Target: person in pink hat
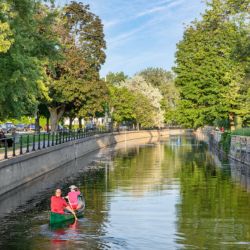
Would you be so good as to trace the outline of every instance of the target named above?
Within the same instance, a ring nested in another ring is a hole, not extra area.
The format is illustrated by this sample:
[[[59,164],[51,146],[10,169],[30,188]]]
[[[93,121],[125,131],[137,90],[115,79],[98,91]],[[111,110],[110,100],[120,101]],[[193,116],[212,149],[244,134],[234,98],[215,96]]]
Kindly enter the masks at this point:
[[[71,209],[77,210],[81,208],[82,208],[83,205],[82,202],[79,202],[78,198],[81,194],[79,190],[75,185],[72,185],[68,188],[70,188],[70,191],[66,197],[68,199],[69,203],[69,205],[73,208]]]

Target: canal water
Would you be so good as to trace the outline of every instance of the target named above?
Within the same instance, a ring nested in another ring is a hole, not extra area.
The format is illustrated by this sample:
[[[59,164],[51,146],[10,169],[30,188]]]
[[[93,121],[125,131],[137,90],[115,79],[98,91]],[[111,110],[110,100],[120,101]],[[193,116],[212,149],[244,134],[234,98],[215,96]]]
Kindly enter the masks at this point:
[[[149,141],[136,145],[122,144],[118,147],[106,149],[94,154],[87,160],[80,159],[71,166],[65,166],[34,182],[0,198],[0,250],[23,249],[27,250],[52,249],[154,249],[250,249],[250,174],[246,167],[220,160],[208,150],[207,146],[191,137],[172,137],[165,140],[156,142]],[[75,222],[71,222],[55,227],[49,226],[49,199],[56,187],[62,187],[64,194],[68,191],[68,185],[76,184],[84,195],[86,202],[84,217]]]

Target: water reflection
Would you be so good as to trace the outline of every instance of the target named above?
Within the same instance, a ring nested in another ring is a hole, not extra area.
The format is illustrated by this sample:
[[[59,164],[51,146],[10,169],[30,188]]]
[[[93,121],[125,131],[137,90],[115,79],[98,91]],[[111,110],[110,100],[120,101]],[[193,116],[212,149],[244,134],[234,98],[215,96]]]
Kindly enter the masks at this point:
[[[86,207],[84,218],[74,224],[74,221],[55,228],[50,228],[48,224],[49,198],[53,191],[51,187],[42,194],[43,198],[36,203],[36,207],[13,216],[4,217],[4,227],[0,225],[0,249],[7,249],[35,249],[194,249],[243,249],[250,248],[250,218],[249,213],[250,193],[246,192],[249,187],[249,170],[227,161],[222,161],[207,149],[207,145],[190,137],[172,137],[166,141],[145,141],[140,145],[134,145],[122,144],[118,147],[99,152],[99,156],[95,158],[95,163],[100,167],[84,172],[79,171],[77,176],[61,183],[64,193],[72,182],[78,186],[86,198]]]
[[[230,165],[232,176],[233,181],[237,184],[240,184],[243,188],[249,192],[250,192],[250,167],[237,161],[230,159]]]

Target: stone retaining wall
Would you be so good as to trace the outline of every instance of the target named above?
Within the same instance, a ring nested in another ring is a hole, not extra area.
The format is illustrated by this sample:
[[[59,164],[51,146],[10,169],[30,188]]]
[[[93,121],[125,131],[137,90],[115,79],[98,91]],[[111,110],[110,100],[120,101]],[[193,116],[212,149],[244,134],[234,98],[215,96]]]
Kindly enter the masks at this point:
[[[74,141],[70,141],[66,143],[43,149],[42,150],[33,152],[0,162],[0,195],[9,191],[15,188],[57,168],[69,162],[101,148],[117,143],[146,138],[152,138],[173,135],[185,134],[185,130],[178,129],[176,130],[163,130],[137,131],[103,134],[85,138]]]
[[[250,166],[250,136],[232,136],[231,139],[231,145],[229,155],[230,157],[243,163]]]
[[[230,150],[227,156],[233,159],[242,163],[250,166],[250,136],[242,136],[235,135],[231,136],[231,143]],[[219,150],[221,150],[219,146],[219,143],[221,139],[222,132],[213,130],[210,128],[203,128],[205,129],[200,129],[195,132],[197,138],[211,144],[216,148]]]

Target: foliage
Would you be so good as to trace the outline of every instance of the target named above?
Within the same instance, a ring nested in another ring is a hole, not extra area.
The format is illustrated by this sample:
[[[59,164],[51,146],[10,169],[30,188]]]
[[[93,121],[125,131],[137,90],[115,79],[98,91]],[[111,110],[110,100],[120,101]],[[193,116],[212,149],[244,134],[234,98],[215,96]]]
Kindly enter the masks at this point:
[[[213,124],[215,127],[221,127],[221,128],[223,127],[225,129],[230,129],[230,124],[229,119],[216,119]]]
[[[159,126],[160,122],[158,119],[160,119],[162,115],[162,113],[156,113],[154,108],[150,102],[150,100],[144,95],[140,93],[135,93],[134,96],[135,96],[134,109],[135,118],[137,125],[138,129],[139,127],[139,126],[143,128],[151,128],[157,126]]]
[[[135,119],[135,115],[133,110],[134,106],[134,96],[126,87],[118,88],[112,85],[109,85],[109,109],[111,113],[112,117],[113,120],[118,123],[122,123],[124,121],[132,121]]]
[[[14,42],[13,37],[13,33],[11,32],[9,23],[8,23],[10,16],[9,17],[10,6],[6,1],[2,1],[0,4],[0,53],[4,53],[8,51],[12,43]]]
[[[242,19],[239,15],[242,6],[233,6],[233,1],[213,0],[209,5],[210,8],[203,14],[201,21],[194,21],[191,25],[186,28],[183,40],[177,45],[176,62],[177,64],[174,70],[177,75],[176,84],[179,88],[181,100],[178,103],[178,121],[188,127],[198,127],[207,124],[213,124],[214,119],[225,119],[230,117],[233,121],[235,114],[240,114],[241,106],[239,101],[241,97],[241,91],[244,87],[243,80],[245,76],[246,66],[233,57],[239,42],[245,34]]]
[[[127,78],[128,80],[128,76],[123,73],[125,72],[121,72],[113,73],[115,72],[110,72],[106,75],[105,80],[106,82],[113,85],[119,85],[121,82],[126,80]]]
[[[108,97],[108,90],[107,86],[104,81],[100,80],[96,80],[98,81],[92,82],[89,85],[88,91],[86,91],[86,93],[85,100],[81,103],[81,107],[79,108],[78,115],[80,117],[88,118],[89,117],[95,117],[99,115],[99,114],[103,115],[104,111],[104,105],[107,101]]]
[[[232,135],[249,136],[250,136],[250,128],[243,128],[239,129],[235,129],[237,130],[231,132]]]
[[[9,117],[17,117],[26,114],[34,114],[38,103],[37,99],[42,89],[43,85],[42,64],[50,57],[55,57],[56,52],[55,45],[55,41],[51,38],[50,29],[46,29],[51,20],[49,16],[40,15],[44,8],[40,3],[34,0],[22,0],[18,1],[12,0],[2,1],[1,9],[7,1],[8,4],[4,12],[1,12],[0,17],[0,21],[7,25],[11,39],[9,42],[10,47],[6,45],[0,56],[0,86],[1,90],[0,95],[0,117],[8,118]]]
[[[160,89],[166,87],[167,84],[172,84],[174,79],[172,72],[164,70],[165,69],[159,68],[155,68],[149,67],[139,72],[137,75],[139,75],[143,77],[148,84],[149,82],[152,86],[160,88]]]
[[[61,44],[59,48],[62,58],[56,62],[52,62],[48,72],[47,82],[48,92],[47,104],[50,108],[50,112],[53,117],[53,124],[52,129],[57,128],[56,124],[65,110],[71,110],[75,112],[75,116],[85,116],[90,113],[94,115],[102,109],[104,100],[102,99],[107,93],[107,88],[99,78],[99,72],[101,65],[105,60],[105,55],[104,50],[106,46],[103,31],[103,26],[99,17],[90,12],[89,6],[81,3],[71,2],[71,4],[67,5],[61,10],[59,10],[59,18],[54,26],[54,30]]]
[[[219,145],[223,150],[226,154],[227,153],[230,151],[231,141],[231,132],[225,132],[221,134],[221,139],[219,143]]]
[[[148,98],[140,93],[136,93],[132,91],[125,87],[117,87],[113,85],[109,85],[109,109],[111,113],[113,119],[116,123],[120,124],[125,121],[131,123],[135,123],[139,126],[146,128],[154,126],[154,109],[151,104]]]
[[[179,95],[174,83],[174,77],[172,72],[164,70],[165,69],[159,68],[148,68],[138,73],[138,75],[142,76],[145,80],[146,82],[159,89],[163,97],[162,96],[161,104],[161,108],[164,112],[164,114],[165,122],[170,123],[174,123],[175,121],[176,104],[178,99],[179,99]]]
[[[149,83],[146,82],[142,76],[136,75],[136,76],[121,83],[120,86],[128,88],[131,91],[136,94],[140,94],[147,98],[149,101],[154,110],[153,114],[154,124],[156,126],[161,127],[163,124],[164,120],[164,116],[163,112],[161,108],[161,102],[163,97],[161,93],[158,88],[154,87]]]

